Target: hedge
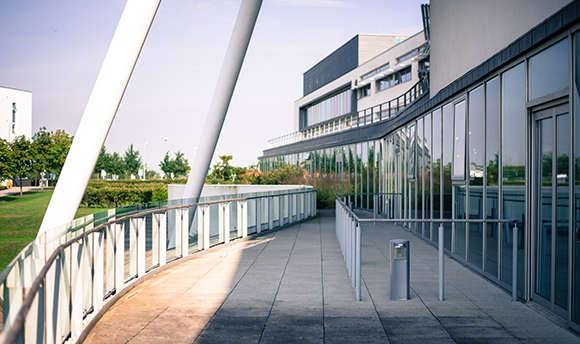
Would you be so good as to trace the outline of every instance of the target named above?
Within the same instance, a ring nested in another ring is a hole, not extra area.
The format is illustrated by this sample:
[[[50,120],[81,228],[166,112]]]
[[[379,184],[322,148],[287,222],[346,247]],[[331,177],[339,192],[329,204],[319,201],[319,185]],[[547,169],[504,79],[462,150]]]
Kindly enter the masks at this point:
[[[143,203],[147,203],[156,201],[167,200],[167,183],[160,181],[91,181],[88,186],[81,202],[81,206],[86,207],[113,208]]]

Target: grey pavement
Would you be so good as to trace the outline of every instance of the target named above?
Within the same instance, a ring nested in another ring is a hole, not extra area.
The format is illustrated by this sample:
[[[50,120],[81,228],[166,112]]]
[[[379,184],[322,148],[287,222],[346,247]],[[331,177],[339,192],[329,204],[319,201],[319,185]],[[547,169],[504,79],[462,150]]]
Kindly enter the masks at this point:
[[[324,213],[317,218],[246,241],[241,241],[175,265],[141,284],[118,301],[97,324],[85,342],[141,343],[161,341],[191,343],[478,343],[580,343],[580,337],[557,325],[527,305],[511,301],[510,295],[453,260],[446,257],[446,301],[437,301],[437,250],[410,233],[394,225],[367,225],[363,227],[362,275],[363,279],[362,301],[356,302],[334,231],[334,217],[332,213]],[[387,242],[395,238],[411,240],[411,299],[407,301],[390,301],[389,296]]]

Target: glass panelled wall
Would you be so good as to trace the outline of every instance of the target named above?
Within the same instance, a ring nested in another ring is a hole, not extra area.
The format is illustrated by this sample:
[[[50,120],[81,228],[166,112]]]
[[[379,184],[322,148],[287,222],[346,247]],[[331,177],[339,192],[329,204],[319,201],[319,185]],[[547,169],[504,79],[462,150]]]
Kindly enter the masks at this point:
[[[506,288],[512,285],[513,244],[517,247],[519,296],[533,299],[539,297],[559,309],[570,312],[572,320],[580,322],[580,301],[576,298],[580,291],[580,233],[571,224],[580,223],[580,142],[577,133],[580,129],[580,90],[580,48],[575,34],[574,40],[564,37],[506,67],[460,94],[394,130],[380,140],[361,142],[308,153],[263,159],[260,166],[266,171],[286,163],[302,163],[312,175],[329,173],[335,177],[332,181],[344,184],[335,190],[352,194],[351,201],[355,208],[377,209],[383,216],[402,219],[403,224],[422,238],[436,245],[438,238],[439,223],[421,222],[415,224],[404,219],[453,219],[455,224],[443,223],[445,250]],[[514,238],[513,223],[498,225],[497,220],[518,220],[517,237]],[[550,115],[540,115],[553,108],[555,104],[561,106]],[[465,223],[463,219],[492,221],[481,223]],[[332,161],[333,168],[324,167],[326,161]]]

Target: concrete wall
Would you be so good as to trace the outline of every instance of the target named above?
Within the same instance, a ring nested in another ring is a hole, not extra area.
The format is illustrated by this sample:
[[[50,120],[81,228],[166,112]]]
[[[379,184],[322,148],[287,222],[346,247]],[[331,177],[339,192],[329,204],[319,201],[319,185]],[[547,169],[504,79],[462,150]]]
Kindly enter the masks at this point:
[[[456,0],[430,0],[431,18],[430,92],[431,98],[447,85],[484,61],[541,22],[571,1],[567,0]]]
[[[202,197],[228,195],[258,192],[262,192],[308,188],[312,188],[311,186],[303,185],[259,185],[237,184],[222,185],[210,184],[205,184],[202,191]],[[181,199],[182,197],[185,184],[168,184],[168,200],[174,200]]]
[[[358,60],[360,65],[366,62],[372,58],[397,44],[397,41],[401,41],[409,37],[408,35],[381,35],[363,34],[359,34]]]
[[[294,131],[299,131],[299,108],[316,100],[326,94],[347,84],[351,84],[354,90],[355,81],[360,82],[361,76],[387,63],[388,62],[393,70],[401,68],[411,63],[412,65],[412,80],[395,86],[379,92],[376,86],[379,77],[375,76],[371,78],[371,95],[357,101],[357,106],[359,110],[385,102],[394,98],[402,94],[418,81],[418,68],[416,60],[408,60],[397,65],[397,58],[406,53],[421,46],[425,43],[423,31],[420,32],[393,46],[382,51],[367,61],[361,64],[355,69],[332,81],[320,88],[294,102]],[[393,35],[389,37],[401,37],[398,35]],[[391,72],[387,72],[382,73],[385,75]],[[372,36],[370,35],[358,35],[361,36]],[[370,54],[370,47],[368,51]]]
[[[14,139],[17,136],[23,135],[30,139],[32,135],[32,93],[29,91],[15,89],[4,87],[0,87],[0,138],[10,141]],[[13,103],[16,103],[16,124],[14,134],[11,129]]]

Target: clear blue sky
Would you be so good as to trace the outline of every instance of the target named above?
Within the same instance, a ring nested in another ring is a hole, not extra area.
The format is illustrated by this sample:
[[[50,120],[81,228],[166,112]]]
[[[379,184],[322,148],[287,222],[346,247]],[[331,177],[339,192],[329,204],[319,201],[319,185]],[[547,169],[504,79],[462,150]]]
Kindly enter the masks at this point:
[[[264,0],[263,4],[220,138],[216,154],[234,154],[233,164],[246,166],[257,161],[268,139],[290,132],[293,127],[293,101],[302,95],[302,73],[358,33],[385,33],[412,34],[422,30],[420,4],[428,1],[344,0]],[[158,163],[166,151],[182,150],[193,163],[196,145],[204,132],[202,128],[216,80],[239,6],[240,0],[167,0],[162,2],[116,117],[105,144],[108,150],[123,152],[131,142],[141,151],[149,168],[158,169]],[[37,1],[4,1],[0,7],[0,85],[25,89],[33,91],[33,132],[43,126],[51,130],[62,129],[74,134],[125,2],[120,0],[79,1],[75,0]]]

